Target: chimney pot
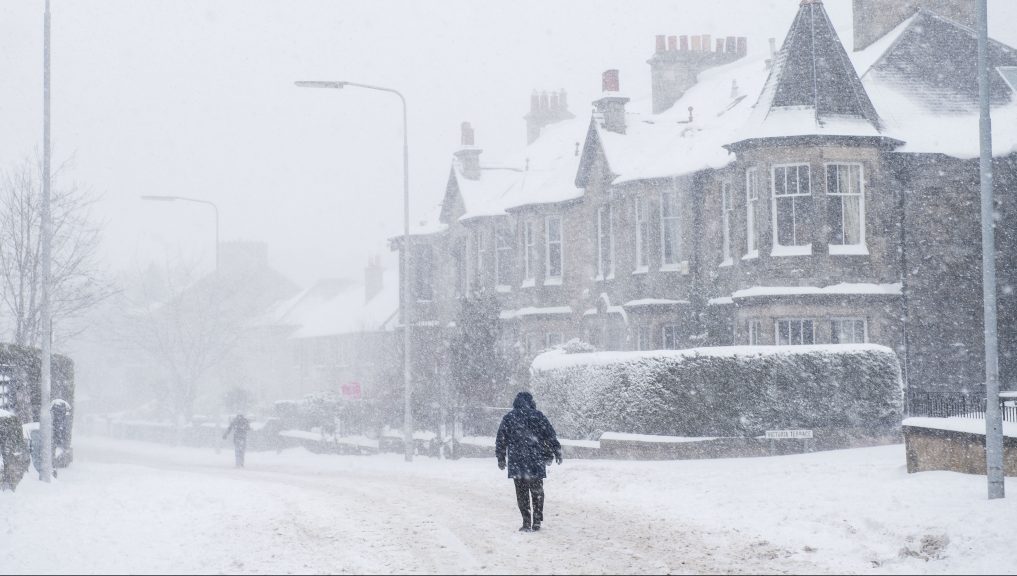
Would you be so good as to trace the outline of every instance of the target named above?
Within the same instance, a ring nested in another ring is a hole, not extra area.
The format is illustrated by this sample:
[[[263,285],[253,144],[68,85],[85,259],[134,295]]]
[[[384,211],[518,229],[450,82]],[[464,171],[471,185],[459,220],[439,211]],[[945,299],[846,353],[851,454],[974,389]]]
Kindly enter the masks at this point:
[[[619,71],[616,69],[610,69],[603,72],[602,77],[602,88],[603,92],[619,92]]]
[[[737,51],[739,56],[743,57],[747,55],[747,37],[742,36],[737,38]]]
[[[567,93],[563,88],[560,92],[559,101],[560,106],[563,111],[568,109],[567,100]]]
[[[671,51],[676,51],[677,49],[677,37],[672,35],[668,37],[668,50]]]
[[[656,42],[655,51],[658,53],[665,51],[665,35],[656,35]]]
[[[731,90],[731,98],[733,99],[737,98],[738,94],[738,87],[737,80],[732,79]]]
[[[559,101],[559,96],[557,92],[552,92],[550,95],[550,106],[552,111],[558,111],[560,106]]]
[[[707,34],[702,34],[702,51],[709,52],[711,48],[711,35]]]
[[[693,35],[691,38],[691,51],[698,52],[702,51],[702,37],[698,35]]]
[[[539,109],[539,94],[534,90],[531,96],[531,107],[530,109],[531,113],[536,113]]]
[[[733,36],[728,36],[726,39],[726,43],[725,52],[731,54],[735,53],[737,50],[737,38]]]
[[[719,37],[716,41],[716,47],[715,51],[718,53],[723,53],[724,51],[724,47],[725,43],[724,39],[720,38]]]
[[[689,114],[688,121],[690,124],[693,120],[693,107],[689,105],[688,110]]]
[[[769,44],[770,56],[773,57],[776,53],[776,39],[774,38],[769,38],[768,40]]]
[[[549,98],[547,91],[541,93],[540,98],[540,109],[544,111],[548,111],[550,109]]]
[[[470,122],[462,122],[461,127],[461,145],[465,147],[470,146],[474,146],[474,131],[472,127]]]
[[[686,35],[680,35],[680,50],[684,52],[689,51],[689,37]]]

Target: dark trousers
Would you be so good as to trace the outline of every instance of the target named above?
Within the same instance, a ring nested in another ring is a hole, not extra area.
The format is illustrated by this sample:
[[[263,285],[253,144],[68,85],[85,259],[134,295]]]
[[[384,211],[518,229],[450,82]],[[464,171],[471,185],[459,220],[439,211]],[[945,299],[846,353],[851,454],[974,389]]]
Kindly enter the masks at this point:
[[[532,497],[532,523],[542,523],[544,497],[543,484],[543,479],[539,478],[514,478],[518,506],[523,518],[524,525],[531,526],[531,495]]]
[[[242,441],[234,441],[235,451],[235,455],[236,467],[244,467],[244,458],[246,446],[246,440]]]

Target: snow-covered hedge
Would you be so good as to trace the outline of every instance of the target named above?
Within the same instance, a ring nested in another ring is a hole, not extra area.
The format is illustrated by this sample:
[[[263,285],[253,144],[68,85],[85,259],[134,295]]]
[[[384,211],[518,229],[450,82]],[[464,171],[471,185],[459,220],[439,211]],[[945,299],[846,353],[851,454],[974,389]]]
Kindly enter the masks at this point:
[[[565,354],[559,350],[540,355],[533,361],[531,384],[540,409],[548,415],[562,436],[574,438],[594,438],[605,431],[682,436],[732,436],[757,435],[769,429],[795,428],[888,430],[898,425],[903,414],[900,369],[896,354],[888,347],[866,344],[780,347],[718,347],[671,351]]]

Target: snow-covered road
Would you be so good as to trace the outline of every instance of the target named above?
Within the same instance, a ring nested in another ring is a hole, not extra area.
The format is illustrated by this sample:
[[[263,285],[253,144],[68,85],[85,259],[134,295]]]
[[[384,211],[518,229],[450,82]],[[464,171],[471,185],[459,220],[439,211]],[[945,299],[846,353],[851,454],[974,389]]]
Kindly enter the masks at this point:
[[[1015,499],[989,504],[984,497],[984,478],[948,473],[905,474],[901,445],[776,458],[670,462],[567,461],[548,478],[545,529],[539,533],[519,533],[512,484],[490,459],[441,462],[423,457],[408,465],[399,456],[351,457],[319,456],[300,451],[249,454],[247,469],[233,469],[232,454],[93,438],[78,438],[75,464],[51,487],[27,477],[16,494],[0,494],[0,573],[42,572],[327,573],[616,573],[1017,572],[1017,564],[1010,560]]]

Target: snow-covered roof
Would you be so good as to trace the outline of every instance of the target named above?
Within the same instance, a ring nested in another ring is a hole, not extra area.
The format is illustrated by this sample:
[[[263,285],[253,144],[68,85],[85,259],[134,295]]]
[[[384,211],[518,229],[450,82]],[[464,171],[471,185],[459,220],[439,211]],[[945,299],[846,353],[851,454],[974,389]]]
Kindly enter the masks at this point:
[[[904,142],[898,151],[916,153],[939,153],[963,159],[979,157],[979,110],[977,70],[975,63],[977,40],[976,31],[923,10],[918,12],[871,46],[854,57],[855,66],[862,72],[862,82],[875,104],[884,123],[885,135]],[[1017,50],[990,40],[990,98],[992,107],[993,153],[998,157],[1017,151],[1017,101],[1014,91],[995,69],[1000,66],[1017,66]]]
[[[756,297],[818,295],[884,295],[899,296],[902,292],[902,283],[877,284],[871,283],[839,283],[823,287],[799,286],[757,286],[735,291],[731,296],[732,299],[744,299]],[[720,298],[711,299],[711,303],[717,304],[728,303]]]
[[[364,284],[333,279],[320,281],[314,286],[287,300],[279,302],[259,324],[263,326],[282,326],[294,329],[289,337],[294,339],[333,336],[362,332],[390,330],[394,325],[399,305],[399,291],[397,271],[394,267],[384,271],[381,291],[365,303],[365,289]]]
[[[661,306],[684,305],[690,304],[689,300],[658,299],[652,298],[643,298],[645,299],[632,300],[624,303],[622,306],[631,308],[632,307]]]
[[[539,355],[532,361],[532,369],[536,371],[549,371],[573,366],[604,365],[638,361],[649,358],[672,358],[679,359],[705,356],[728,357],[746,357],[770,355],[790,355],[823,352],[841,354],[847,353],[878,352],[893,354],[892,349],[881,345],[867,343],[865,344],[843,344],[784,346],[730,346],[708,347],[678,350],[627,351],[568,354],[559,349],[549,351]]]
[[[500,312],[500,318],[504,320],[512,319],[529,316],[544,315],[570,315],[574,312],[570,306],[553,306],[551,307],[526,307],[515,310],[505,310]]]
[[[709,168],[722,168],[734,161],[735,156],[722,147],[730,142],[749,118],[753,104],[766,79],[767,71],[763,57],[750,57],[706,70],[699,74],[697,83],[684,93],[671,108],[657,115],[632,112],[626,113],[626,130],[624,134],[612,132],[595,122],[595,129],[616,184],[647,179],[673,177]]]

